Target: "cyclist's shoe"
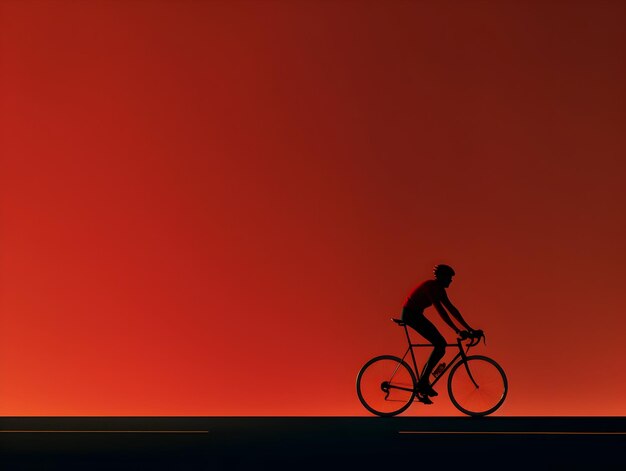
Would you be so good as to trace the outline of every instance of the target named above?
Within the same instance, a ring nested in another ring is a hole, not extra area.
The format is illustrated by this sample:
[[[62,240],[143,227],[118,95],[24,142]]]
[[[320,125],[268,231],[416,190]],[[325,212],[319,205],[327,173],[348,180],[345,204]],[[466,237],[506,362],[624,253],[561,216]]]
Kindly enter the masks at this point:
[[[426,384],[419,384],[417,388],[419,393],[423,395],[433,397],[438,396],[438,394],[430,385]]]
[[[418,401],[428,405],[433,404],[433,401],[426,395],[418,392],[415,396],[415,399]]]

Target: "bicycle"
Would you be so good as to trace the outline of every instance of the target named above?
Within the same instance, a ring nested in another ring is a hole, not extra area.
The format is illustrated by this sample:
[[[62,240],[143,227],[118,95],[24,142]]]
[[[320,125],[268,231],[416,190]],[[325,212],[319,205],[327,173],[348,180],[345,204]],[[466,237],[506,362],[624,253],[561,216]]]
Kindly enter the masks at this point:
[[[486,416],[494,412],[503,404],[508,392],[508,383],[506,375],[501,366],[492,359],[482,355],[467,355],[468,351],[486,337],[481,332],[480,336],[467,338],[459,337],[456,343],[445,345],[449,347],[459,347],[455,357],[434,379],[432,387],[450,370],[447,387],[450,400],[458,410],[472,417]],[[402,320],[393,318],[394,322],[405,329],[408,347],[402,358],[391,355],[383,355],[372,358],[362,367],[357,376],[356,387],[359,400],[367,410],[378,416],[389,417],[397,415],[409,408],[415,399],[422,401],[417,391],[417,386],[420,376],[413,349],[415,347],[434,347],[430,344],[415,344],[411,342],[407,326]],[[410,351],[413,368],[404,360]],[[470,340],[467,344],[463,345],[463,340]]]

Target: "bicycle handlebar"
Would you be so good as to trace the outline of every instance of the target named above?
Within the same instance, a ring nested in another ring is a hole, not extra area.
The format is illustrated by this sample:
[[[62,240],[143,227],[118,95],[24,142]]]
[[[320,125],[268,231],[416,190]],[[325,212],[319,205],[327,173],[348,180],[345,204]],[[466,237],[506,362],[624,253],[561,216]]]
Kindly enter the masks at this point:
[[[486,338],[482,330],[477,330],[471,332],[465,331],[461,331],[459,335],[458,340],[460,342],[464,340],[469,339],[470,341],[467,345],[468,347],[472,347],[478,344],[482,338],[484,344],[486,345]]]

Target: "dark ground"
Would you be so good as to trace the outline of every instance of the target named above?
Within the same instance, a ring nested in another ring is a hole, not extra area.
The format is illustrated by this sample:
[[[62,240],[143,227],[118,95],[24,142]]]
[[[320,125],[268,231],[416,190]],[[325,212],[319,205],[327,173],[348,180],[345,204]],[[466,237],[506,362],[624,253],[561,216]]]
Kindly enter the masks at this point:
[[[626,417],[489,417],[480,419],[465,417],[418,418],[414,417],[379,418],[374,417],[162,417],[2,417],[0,421],[0,470],[101,469],[173,469],[177,470],[196,469],[218,470],[245,469],[419,469],[425,466],[438,469],[556,469],[626,469]]]

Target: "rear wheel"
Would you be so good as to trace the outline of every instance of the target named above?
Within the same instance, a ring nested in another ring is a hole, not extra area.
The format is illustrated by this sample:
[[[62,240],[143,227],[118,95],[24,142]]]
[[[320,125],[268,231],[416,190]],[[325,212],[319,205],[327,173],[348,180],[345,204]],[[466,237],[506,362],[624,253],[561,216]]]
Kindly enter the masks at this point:
[[[508,382],[504,370],[493,360],[487,357],[475,355],[467,357],[465,361],[461,361],[454,365],[448,377],[448,390],[451,401],[461,412],[471,416],[485,416],[494,412],[504,403],[508,390]]]
[[[358,374],[356,384],[357,394],[360,401],[367,410],[378,416],[393,416],[401,413],[409,407],[415,397],[416,381],[415,374],[406,362],[396,356],[384,355],[373,358],[362,367]]]

